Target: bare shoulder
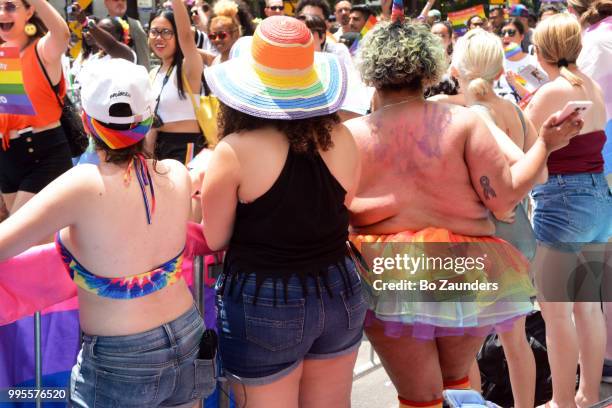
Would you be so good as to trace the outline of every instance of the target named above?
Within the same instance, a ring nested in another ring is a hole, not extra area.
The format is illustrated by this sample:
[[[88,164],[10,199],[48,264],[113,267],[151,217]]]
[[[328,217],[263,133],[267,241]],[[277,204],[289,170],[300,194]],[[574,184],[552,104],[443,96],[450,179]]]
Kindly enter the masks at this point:
[[[176,160],[172,159],[165,159],[156,162],[154,169],[155,173],[163,178],[167,178],[174,183],[181,183],[180,186],[183,187],[183,184],[189,185],[190,181],[189,173],[186,167],[180,162]]]
[[[370,115],[354,118],[349,120],[342,123],[343,127],[351,134],[354,140],[358,141],[369,134],[370,129],[369,120],[375,113]]]
[[[56,179],[58,183],[70,188],[84,194],[93,193],[104,187],[104,185],[99,167],[93,164],[83,164],[73,167]]]

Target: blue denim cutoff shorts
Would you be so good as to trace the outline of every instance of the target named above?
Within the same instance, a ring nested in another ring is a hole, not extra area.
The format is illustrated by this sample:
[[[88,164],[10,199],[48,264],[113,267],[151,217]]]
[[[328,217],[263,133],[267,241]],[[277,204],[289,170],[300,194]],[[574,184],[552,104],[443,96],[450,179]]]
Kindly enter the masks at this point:
[[[293,275],[288,281],[286,302],[282,281],[275,287],[272,278],[265,280],[257,295],[255,303],[256,279],[253,273],[247,277],[241,291],[238,283],[231,292],[227,285],[221,287],[225,274],[220,275],[217,286],[217,298],[220,351],[224,371],[228,376],[248,385],[263,385],[271,383],[287,375],[305,359],[324,359],[337,357],[357,350],[361,343],[363,326],[367,306],[362,293],[362,285],[353,263],[347,257],[344,261],[348,274],[344,274],[337,265],[328,266],[327,282],[328,292],[321,276],[306,278],[306,296],[299,278]]]
[[[533,221],[535,234],[538,241],[548,246],[564,251],[579,251],[582,244],[591,243],[606,243],[612,234],[612,193],[603,174],[584,173],[569,175],[551,175],[547,183],[534,187],[531,195],[535,202]]]
[[[173,321],[147,332],[125,336],[84,336],[82,348],[77,359],[77,363],[72,370],[70,390],[72,407],[102,408],[111,407],[131,408],[168,407],[188,403],[205,397],[214,391],[215,384],[213,361],[197,359],[200,343],[204,329],[204,325],[197,309],[194,305],[190,310]]]

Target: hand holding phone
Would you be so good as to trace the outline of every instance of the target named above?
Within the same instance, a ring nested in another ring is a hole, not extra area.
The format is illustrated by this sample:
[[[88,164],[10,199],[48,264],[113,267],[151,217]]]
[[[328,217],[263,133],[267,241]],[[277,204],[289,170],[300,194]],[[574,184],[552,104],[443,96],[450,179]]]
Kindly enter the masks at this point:
[[[566,104],[564,108],[558,117],[556,124],[558,126],[568,119],[572,113],[576,112],[578,114],[578,118],[583,119],[585,113],[594,104],[590,101],[571,101]]]

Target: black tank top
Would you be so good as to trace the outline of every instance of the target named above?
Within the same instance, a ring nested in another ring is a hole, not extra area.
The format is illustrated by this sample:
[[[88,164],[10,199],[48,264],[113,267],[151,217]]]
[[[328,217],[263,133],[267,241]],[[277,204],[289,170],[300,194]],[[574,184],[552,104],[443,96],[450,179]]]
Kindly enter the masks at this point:
[[[280,278],[286,282],[294,274],[299,276],[303,281],[310,275],[317,275],[326,271],[329,265],[340,264],[343,270],[347,245],[349,215],[344,203],[346,192],[331,173],[318,153],[296,153],[289,149],[286,161],[278,178],[268,191],[251,203],[238,203],[234,228],[226,256],[224,269],[227,276],[242,273],[246,276],[255,272],[259,286],[269,277],[275,279]]]

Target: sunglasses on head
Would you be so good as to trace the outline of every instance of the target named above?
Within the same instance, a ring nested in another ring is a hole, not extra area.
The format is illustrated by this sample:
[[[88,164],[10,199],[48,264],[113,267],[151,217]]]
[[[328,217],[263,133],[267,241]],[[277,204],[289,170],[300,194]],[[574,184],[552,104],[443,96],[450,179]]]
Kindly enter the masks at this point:
[[[284,7],[282,6],[272,6],[268,7],[268,8],[274,11],[280,11],[284,10]]]
[[[518,30],[512,29],[506,29],[508,30],[503,30],[500,32],[500,36],[503,37],[507,35],[508,36],[512,37],[516,35],[517,31]]]
[[[0,4],[0,10],[4,9],[4,12],[9,13],[14,13],[19,7],[16,3],[12,2],[8,1],[10,2],[7,2]]]
[[[151,38],[155,38],[159,36],[164,39],[167,40],[173,37],[174,33],[172,30],[168,29],[161,29],[153,28],[149,30],[149,35]]]
[[[208,38],[212,41],[216,40],[218,38],[219,40],[223,40],[230,36],[230,34],[234,32],[236,30],[234,30],[229,32],[225,31],[221,31],[210,33],[208,34]]]

